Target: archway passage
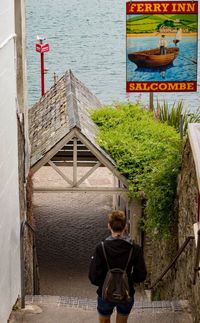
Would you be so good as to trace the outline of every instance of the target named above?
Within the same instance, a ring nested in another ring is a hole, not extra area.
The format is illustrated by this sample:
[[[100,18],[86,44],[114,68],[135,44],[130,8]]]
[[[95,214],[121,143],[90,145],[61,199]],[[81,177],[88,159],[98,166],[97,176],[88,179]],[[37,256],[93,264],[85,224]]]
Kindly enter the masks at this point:
[[[107,214],[110,210],[112,206],[112,196],[106,196],[102,194],[67,193],[40,194],[40,193],[35,195],[35,202],[34,213],[37,231],[36,235],[37,249],[40,277],[40,293],[44,295],[65,295],[74,297],[91,298],[95,298],[95,287],[91,285],[88,279],[88,271],[90,259],[96,244],[108,235],[107,224]]]
[[[109,235],[107,227],[107,216],[111,211],[115,202],[112,194],[108,194],[96,192],[37,192],[37,187],[39,187],[41,180],[47,188],[49,182],[53,182],[55,186],[61,185],[62,179],[51,167],[43,167],[34,175],[34,184],[36,191],[34,194],[34,206],[33,210],[36,230],[36,240],[40,278],[40,293],[44,295],[60,295],[93,299],[96,295],[95,292],[96,288],[89,283],[88,276],[89,263],[95,247],[98,243]],[[103,168],[99,168],[87,181],[84,185],[90,187],[94,183],[108,187],[112,186],[113,178],[112,173]],[[85,168],[81,168],[78,173],[85,172]],[[121,208],[125,207],[125,203],[123,207],[121,202]]]
[[[98,129],[90,117],[90,110],[101,106],[97,98],[78,80],[74,77],[72,73],[68,72],[61,78],[29,112],[30,137],[31,145],[31,168],[34,180],[34,210],[37,232],[37,248],[38,252],[41,278],[41,293],[55,295],[70,295],[70,280],[77,284],[73,286],[73,297],[76,289],[79,296],[83,296],[82,292],[87,290],[83,285],[80,273],[84,273],[85,277],[93,250],[96,244],[108,234],[106,214],[114,207],[127,208],[127,204],[119,202],[119,195],[127,196],[128,188],[128,183],[126,179],[116,168],[114,160],[97,144],[96,136]],[[88,290],[89,295],[85,291],[85,296],[89,297],[91,290]]]

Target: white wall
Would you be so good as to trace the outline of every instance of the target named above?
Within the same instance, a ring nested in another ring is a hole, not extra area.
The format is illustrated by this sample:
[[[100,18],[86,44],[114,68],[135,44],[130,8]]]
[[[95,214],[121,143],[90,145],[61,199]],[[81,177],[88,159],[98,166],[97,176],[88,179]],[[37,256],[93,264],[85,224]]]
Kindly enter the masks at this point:
[[[12,308],[16,301],[20,292],[20,228],[19,205],[18,169],[17,125],[16,110],[16,86],[15,55],[15,41],[12,35],[15,33],[14,8],[14,0],[1,0],[0,13],[0,102],[0,323],[6,323]]]

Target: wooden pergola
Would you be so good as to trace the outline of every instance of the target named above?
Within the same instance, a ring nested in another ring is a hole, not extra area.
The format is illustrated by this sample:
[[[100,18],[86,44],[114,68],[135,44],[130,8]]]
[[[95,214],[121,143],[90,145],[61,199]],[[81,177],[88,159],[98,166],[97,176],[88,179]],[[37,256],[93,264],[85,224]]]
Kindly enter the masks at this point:
[[[102,107],[100,102],[73,74],[69,70],[29,111],[29,119],[31,151],[31,169],[33,174],[37,172],[42,166],[48,166],[58,173],[66,184],[64,186],[52,187],[43,186],[34,188],[34,192],[97,192],[119,194],[127,195],[128,189],[128,181],[117,169],[114,161],[98,144],[96,138],[99,130],[90,117],[90,110]],[[100,167],[106,167],[113,175],[113,187],[94,186],[90,187],[84,185],[85,180],[95,172]],[[89,167],[89,169],[82,177],[78,178],[78,167]],[[63,167],[72,167],[72,175],[71,177],[62,171]]]

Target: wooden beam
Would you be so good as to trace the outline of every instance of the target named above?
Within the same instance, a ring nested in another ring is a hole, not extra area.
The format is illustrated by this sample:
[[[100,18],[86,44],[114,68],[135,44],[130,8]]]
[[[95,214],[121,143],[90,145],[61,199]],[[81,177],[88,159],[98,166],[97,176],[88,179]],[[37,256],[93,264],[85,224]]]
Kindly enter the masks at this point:
[[[115,194],[113,196],[113,209],[116,210],[117,206],[117,198]],[[116,189],[117,186],[116,181],[116,177],[113,173],[113,185]]]
[[[90,167],[90,168],[94,166],[95,166],[97,161],[77,161],[77,167]],[[65,161],[67,160],[64,161],[52,160],[56,166],[71,167],[73,167],[73,161],[67,161],[69,160]],[[48,163],[43,166],[46,166],[50,167],[50,166]],[[100,167],[105,167],[105,166],[101,164]]]
[[[92,173],[94,173],[95,170],[99,167],[100,167],[101,163],[100,162],[96,162],[98,163],[90,169],[84,176],[80,179],[79,180],[77,183],[77,187],[78,186],[83,182],[84,182],[85,179],[89,177]]]
[[[49,161],[48,164],[62,177],[66,182],[72,186],[73,186],[73,182],[57,167],[59,166],[57,166],[51,161]]]
[[[68,156],[58,156],[57,154],[50,159],[53,161],[65,161],[65,160],[69,161],[73,161],[73,156],[72,154]],[[82,161],[96,161],[97,163],[98,159],[94,156],[77,156],[77,162]]]
[[[74,187],[77,186],[77,139],[76,136],[73,140],[73,145],[74,143],[73,148],[73,185]]]
[[[121,194],[121,198],[123,199],[124,203],[128,203],[128,206],[130,202],[130,198],[131,197],[127,196],[127,194]]]
[[[71,154],[73,151],[73,149],[66,147],[68,148],[63,149],[63,148],[58,152],[62,154],[64,153],[65,154]],[[85,149],[80,149],[78,145],[77,148],[77,152],[80,154],[86,153],[90,153],[89,148],[88,150],[85,146]]]
[[[128,192],[128,189],[124,188],[106,187],[35,187],[34,190],[34,192],[39,193],[46,193],[66,192],[88,192],[95,193],[99,192],[104,193],[123,193]]]
[[[34,173],[47,163],[54,155],[74,137],[75,130],[73,130],[69,133],[56,144],[49,152],[45,154],[43,158],[41,158],[38,162],[34,164],[31,168],[32,173]]]
[[[96,158],[114,174],[115,174],[118,179],[127,187],[129,186],[128,181],[115,167],[97,148],[79,131],[77,129],[75,130],[76,136],[76,137],[82,141],[85,145],[96,157]]]

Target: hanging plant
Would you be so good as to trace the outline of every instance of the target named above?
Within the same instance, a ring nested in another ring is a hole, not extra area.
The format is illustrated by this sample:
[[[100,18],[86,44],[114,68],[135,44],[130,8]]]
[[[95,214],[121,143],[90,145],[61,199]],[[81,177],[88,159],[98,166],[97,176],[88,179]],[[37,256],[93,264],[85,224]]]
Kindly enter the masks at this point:
[[[154,113],[147,110],[143,109],[138,105],[130,104],[119,104],[115,107],[106,107],[93,111],[92,118],[99,127],[100,131],[98,141],[102,148],[115,160],[118,169],[129,181],[129,190],[131,196],[145,196],[145,217],[142,224],[144,229],[150,233],[167,236],[170,230],[170,226],[174,220],[174,214],[173,209],[176,192],[176,186],[177,176],[180,170],[181,148],[179,135],[174,128],[156,119]]]

